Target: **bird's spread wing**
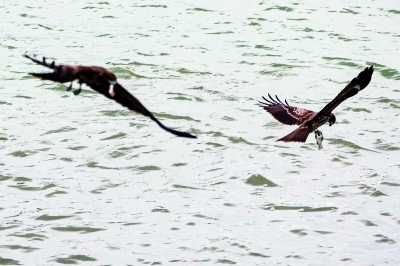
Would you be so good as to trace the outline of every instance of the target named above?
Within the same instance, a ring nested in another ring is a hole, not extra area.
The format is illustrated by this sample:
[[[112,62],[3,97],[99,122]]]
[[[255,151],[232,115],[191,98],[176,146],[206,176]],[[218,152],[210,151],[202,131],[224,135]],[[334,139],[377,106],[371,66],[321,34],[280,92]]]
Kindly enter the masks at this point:
[[[265,102],[258,101],[263,105],[261,107],[271,114],[275,119],[284,124],[291,125],[300,125],[311,118],[316,115],[316,112],[311,111],[306,109],[290,106],[286,100],[284,104],[276,95],[276,99],[273,99],[268,93],[269,99],[263,97]]]
[[[25,57],[38,64],[49,68],[54,70],[57,65],[56,65],[54,61],[50,64],[49,65],[46,61],[46,59],[47,58],[43,57],[42,61],[39,60],[29,56],[25,54],[26,55],[22,55]]]
[[[355,95],[360,91],[367,87],[371,80],[373,72],[374,71],[373,66],[366,68],[343,89],[338,95],[319,112],[318,115],[324,115],[329,114],[340,104],[347,99]]]
[[[162,128],[167,131],[175,135],[182,137],[193,138],[197,137],[185,132],[183,132],[172,129],[162,124],[151,112],[147,110],[141,102],[124,88],[117,82],[114,86],[114,96],[109,95],[109,84],[102,85],[94,84],[86,84],[90,87],[96,91],[106,96],[107,98],[112,99],[131,110],[146,116],[150,118],[155,122]]]
[[[53,72],[47,73],[28,73],[31,75],[35,77],[39,78],[43,80],[48,80],[62,83],[74,81],[72,80],[76,79],[77,68],[76,66],[68,65],[56,65],[54,61],[50,64],[46,62],[46,58],[44,56],[42,61],[36,59],[27,55],[23,56],[27,58],[38,64],[51,69],[53,70]]]

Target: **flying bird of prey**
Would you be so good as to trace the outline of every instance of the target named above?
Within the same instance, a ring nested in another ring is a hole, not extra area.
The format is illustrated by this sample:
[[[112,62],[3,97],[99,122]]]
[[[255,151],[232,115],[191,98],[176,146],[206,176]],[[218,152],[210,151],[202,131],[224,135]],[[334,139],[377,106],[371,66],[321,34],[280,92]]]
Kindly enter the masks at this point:
[[[72,88],[72,84],[74,80],[78,80],[79,85],[79,89],[74,91],[74,95],[78,95],[81,91],[81,87],[84,83],[94,90],[102,94],[108,98],[114,100],[123,106],[131,110],[148,117],[159,125],[160,127],[169,132],[180,137],[193,138],[197,138],[197,137],[185,132],[178,131],[165,126],[149,111],[143,106],[141,102],[118,83],[116,75],[104,68],[96,66],[64,65],[58,65],[53,62],[48,64],[44,56],[42,61],[38,60],[27,55],[23,56],[40,65],[44,66],[53,70],[53,72],[45,73],[28,73],[31,75],[40,79],[53,81],[61,83],[71,82],[70,86],[67,89],[69,92]]]
[[[336,118],[332,111],[340,104],[347,99],[355,95],[366,87],[370,83],[373,72],[374,71],[373,66],[366,68],[343,89],[338,95],[319,112],[317,113],[306,109],[290,106],[286,100],[284,104],[276,95],[276,99],[273,99],[268,93],[269,99],[262,97],[266,101],[261,103],[263,108],[272,115],[275,119],[284,124],[289,125],[299,125],[298,128],[286,136],[277,141],[292,142],[305,142],[309,134],[327,122],[329,122],[329,126],[331,126],[336,122]]]

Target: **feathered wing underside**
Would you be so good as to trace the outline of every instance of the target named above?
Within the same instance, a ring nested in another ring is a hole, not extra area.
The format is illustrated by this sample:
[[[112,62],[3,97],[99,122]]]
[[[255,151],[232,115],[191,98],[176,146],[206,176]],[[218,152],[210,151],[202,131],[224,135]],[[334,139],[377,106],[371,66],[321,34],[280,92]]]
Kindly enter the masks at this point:
[[[319,112],[318,115],[325,115],[329,114],[339,105],[344,101],[349,98],[355,95],[361,90],[368,86],[369,82],[370,83],[373,72],[374,71],[373,66],[366,68],[343,89],[338,95]]]
[[[152,115],[141,103],[140,101],[125,89],[118,83],[114,85],[114,96],[111,96],[109,92],[109,85],[87,84],[90,87],[94,90],[102,94],[108,98],[114,100],[123,106],[128,108],[130,110],[146,116],[151,117]]]
[[[182,137],[193,138],[198,138],[186,132],[177,131],[171,128],[167,127],[160,122],[151,112],[147,110],[141,102],[124,88],[118,83],[114,85],[114,96],[109,95],[109,84],[103,86],[95,84],[88,84],[91,88],[100,93],[104,95],[108,98],[114,100],[123,106],[131,110],[146,116],[153,120],[155,122],[162,128],[167,131],[175,135]]]
[[[311,111],[306,109],[290,106],[286,100],[284,104],[276,95],[274,100],[268,93],[269,99],[263,97],[265,102],[258,101],[263,105],[261,107],[273,116],[277,120],[282,123],[288,125],[300,125],[302,124],[316,115],[316,112]]]

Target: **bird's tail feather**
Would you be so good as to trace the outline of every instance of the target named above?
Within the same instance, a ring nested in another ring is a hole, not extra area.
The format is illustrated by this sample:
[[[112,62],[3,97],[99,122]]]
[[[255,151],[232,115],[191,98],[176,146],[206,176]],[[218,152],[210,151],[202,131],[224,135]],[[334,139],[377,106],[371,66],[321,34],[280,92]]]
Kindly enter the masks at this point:
[[[150,113],[146,115],[148,116],[162,128],[167,131],[175,135],[180,137],[193,138],[197,138],[197,137],[186,132],[178,131],[168,127],[164,125],[153,115],[149,112]]]
[[[300,127],[298,128],[286,136],[278,140],[278,141],[289,142],[305,142],[310,132],[310,129],[308,128],[304,128]]]
[[[60,75],[54,72],[50,73],[28,73],[31,75],[35,77],[39,78],[43,80],[48,80],[57,82],[61,82],[61,83],[65,82],[65,81],[61,79]]]

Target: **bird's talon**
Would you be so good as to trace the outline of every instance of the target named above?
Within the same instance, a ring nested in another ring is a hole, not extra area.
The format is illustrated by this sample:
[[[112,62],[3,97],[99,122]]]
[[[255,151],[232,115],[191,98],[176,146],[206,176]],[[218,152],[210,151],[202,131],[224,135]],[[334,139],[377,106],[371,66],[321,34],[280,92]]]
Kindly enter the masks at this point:
[[[71,91],[72,87],[72,82],[70,85],[66,90],[67,92]]]
[[[81,89],[82,83],[79,83],[79,89],[74,91],[74,95],[79,95],[81,93]]]

